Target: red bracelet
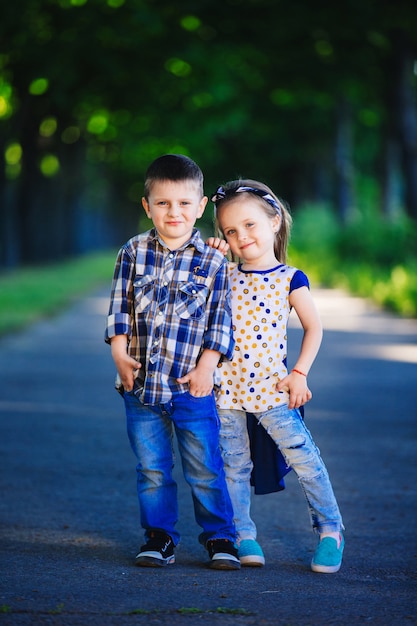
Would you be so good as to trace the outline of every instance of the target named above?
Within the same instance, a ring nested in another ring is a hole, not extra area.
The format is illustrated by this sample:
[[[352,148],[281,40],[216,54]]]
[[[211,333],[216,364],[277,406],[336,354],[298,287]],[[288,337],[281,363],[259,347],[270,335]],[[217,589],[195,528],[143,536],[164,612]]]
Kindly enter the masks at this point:
[[[293,370],[292,368],[292,372],[295,372],[305,377],[307,377],[307,374],[306,374],[299,370],[294,368]]]

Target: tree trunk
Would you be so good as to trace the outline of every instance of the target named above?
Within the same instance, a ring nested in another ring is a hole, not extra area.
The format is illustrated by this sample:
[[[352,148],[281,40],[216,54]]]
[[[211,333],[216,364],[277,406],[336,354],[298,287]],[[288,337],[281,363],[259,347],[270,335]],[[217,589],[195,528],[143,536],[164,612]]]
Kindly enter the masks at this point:
[[[405,190],[405,203],[407,212],[415,221],[417,217],[417,102],[415,86],[414,65],[415,54],[406,33],[402,31],[397,31],[392,35],[393,51],[393,62],[394,70],[392,75],[396,81],[393,86],[395,102],[393,112],[400,144],[403,166]]]
[[[381,208],[382,216],[393,221],[398,214],[400,210],[403,195],[402,188],[402,178],[400,172],[400,150],[398,142],[390,132],[384,142],[382,169],[381,192]]]
[[[343,96],[339,101],[337,111],[337,123],[335,152],[336,184],[336,205],[339,218],[342,223],[346,223],[349,219],[353,211],[353,157],[352,122],[350,105]]]

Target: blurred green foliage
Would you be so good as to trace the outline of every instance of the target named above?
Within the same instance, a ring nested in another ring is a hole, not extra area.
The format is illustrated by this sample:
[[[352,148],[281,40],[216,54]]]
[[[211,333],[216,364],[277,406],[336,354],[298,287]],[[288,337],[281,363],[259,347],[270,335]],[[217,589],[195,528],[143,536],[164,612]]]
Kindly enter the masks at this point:
[[[305,207],[298,211],[294,223],[289,256],[289,261],[306,272],[317,285],[344,288],[360,296],[368,298],[383,307],[405,316],[417,317],[417,229],[416,224],[404,216],[392,223],[382,221],[378,215],[360,213],[347,224],[341,225],[328,208],[318,205]]]
[[[0,22],[0,159],[6,157],[0,184],[1,207],[7,207],[8,236],[23,239],[9,262],[40,260],[49,253],[54,258],[76,252],[80,246],[75,229],[85,227],[76,221],[69,231],[74,241],[63,240],[56,248],[26,246],[30,229],[35,240],[37,220],[58,195],[55,212],[95,211],[112,225],[123,213],[129,230],[132,226],[146,166],[163,152],[180,152],[190,155],[203,167],[209,193],[219,182],[239,175],[266,180],[294,205],[300,201],[326,199],[343,213],[338,189],[344,183],[346,199],[358,173],[382,181],[387,143],[395,143],[400,154],[389,167],[403,169],[400,156],[413,153],[403,144],[413,131],[405,121],[413,118],[403,104],[410,101],[412,111],[416,80],[413,64],[417,42],[417,10],[414,0],[391,2],[347,0],[333,5],[324,0],[289,2],[281,0],[204,0],[198,3],[145,0],[20,0],[8,4]],[[100,235],[91,233],[87,246],[100,245]],[[398,185],[406,186],[406,168],[399,172]],[[407,205],[405,190],[401,191],[403,205]],[[10,145],[16,147],[8,157]]]
[[[165,152],[181,152],[194,158],[204,171],[208,195],[221,183],[240,175],[265,181],[293,207],[295,219],[294,242],[301,237],[296,253],[304,255],[309,265],[316,265],[322,281],[330,281],[330,272],[342,283],[364,292],[374,290],[379,301],[397,310],[412,311],[413,273],[416,255],[415,225],[417,221],[417,6],[414,0],[346,0],[332,4],[325,0],[286,2],[282,0],[203,0],[199,2],[156,0],[17,0],[5,6],[0,25],[0,269],[7,269],[60,261],[91,251],[116,247],[147,225],[140,205],[145,169],[154,158]],[[200,226],[208,235],[213,228],[210,203]],[[309,227],[306,206],[317,207]],[[411,296],[396,296],[400,284]]]

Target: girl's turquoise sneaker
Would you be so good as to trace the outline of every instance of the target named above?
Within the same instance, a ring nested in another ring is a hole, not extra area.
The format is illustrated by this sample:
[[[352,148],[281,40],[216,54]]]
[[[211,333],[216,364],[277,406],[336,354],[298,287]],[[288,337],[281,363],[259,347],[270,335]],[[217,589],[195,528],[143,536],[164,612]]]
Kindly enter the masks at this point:
[[[341,540],[338,548],[336,539],[329,537],[325,537],[319,542],[311,563],[311,568],[314,572],[325,573],[334,573],[338,572],[341,566],[344,546],[344,538],[341,533]]]
[[[265,563],[264,555],[261,547],[256,540],[250,539],[245,539],[238,542],[237,546],[238,548],[238,555],[242,566],[262,567]]]

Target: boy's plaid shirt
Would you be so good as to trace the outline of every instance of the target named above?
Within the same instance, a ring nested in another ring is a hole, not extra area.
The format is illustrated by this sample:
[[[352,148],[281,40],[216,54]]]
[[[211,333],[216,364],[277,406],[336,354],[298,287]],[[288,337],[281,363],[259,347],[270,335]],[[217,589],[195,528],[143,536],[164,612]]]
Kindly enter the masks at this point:
[[[116,260],[105,339],[108,343],[114,335],[128,335],[128,354],[141,363],[136,383],[141,401],[145,404],[153,405],[168,402],[172,396],[188,391],[188,385],[179,385],[176,380],[194,368],[202,351],[208,349],[217,351],[227,359],[231,358],[234,346],[227,264],[221,253],[205,245],[198,231],[194,229],[191,239],[178,250],[170,251],[158,237],[156,231],[152,229],[146,233],[133,237],[121,249]],[[214,384],[219,384],[219,372],[216,368]]]

